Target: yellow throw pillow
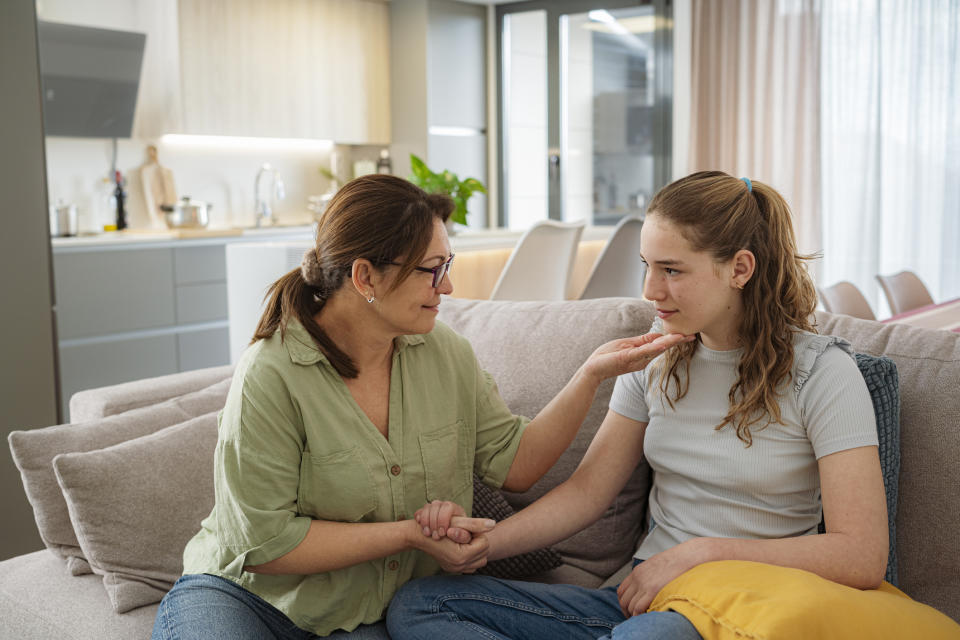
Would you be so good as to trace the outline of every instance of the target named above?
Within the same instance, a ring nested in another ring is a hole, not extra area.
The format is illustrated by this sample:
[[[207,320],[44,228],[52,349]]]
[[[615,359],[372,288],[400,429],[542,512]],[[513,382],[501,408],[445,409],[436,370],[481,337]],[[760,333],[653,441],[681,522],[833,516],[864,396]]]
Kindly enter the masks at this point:
[[[706,640],[741,640],[745,638],[760,640],[854,640],[862,638],[868,640],[919,638],[926,640],[960,640],[960,625],[944,614],[929,606],[918,603],[885,581],[877,590],[862,591],[827,580],[807,571],[747,561],[717,561],[700,565],[676,578],[660,591],[650,606],[651,611],[673,610],[685,616]]]

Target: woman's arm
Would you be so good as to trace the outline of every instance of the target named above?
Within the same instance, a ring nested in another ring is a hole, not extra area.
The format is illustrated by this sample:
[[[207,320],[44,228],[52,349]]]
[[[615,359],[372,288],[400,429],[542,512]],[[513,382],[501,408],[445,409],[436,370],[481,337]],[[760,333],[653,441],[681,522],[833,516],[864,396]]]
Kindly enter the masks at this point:
[[[627,615],[643,613],[660,589],[680,574],[701,563],[717,560],[747,560],[806,570],[838,583],[861,589],[876,588],[883,579],[888,555],[888,533],[886,503],[877,446],[867,446],[836,452],[818,460],[826,533],[773,540],[753,540],[718,538],[695,538],[653,556],[635,568],[619,588],[620,603]]]
[[[504,489],[516,492],[526,491],[553,465],[573,440],[589,409],[599,385],[605,379],[642,369],[661,353],[681,343],[693,340],[695,336],[649,334],[639,337],[613,341],[600,346],[577,371],[565,387],[527,426],[522,436],[518,450],[503,485]]]
[[[253,573],[302,575],[332,571],[413,549],[425,552],[437,559],[445,571],[456,573],[470,572],[486,564],[488,542],[483,534],[493,528],[493,521],[475,518],[454,517],[450,525],[471,532],[474,537],[466,544],[460,544],[448,538],[434,540],[421,534],[419,526],[413,519],[394,522],[362,523],[346,523],[312,520],[304,538],[293,550],[271,561],[256,566],[245,566],[244,570]]]

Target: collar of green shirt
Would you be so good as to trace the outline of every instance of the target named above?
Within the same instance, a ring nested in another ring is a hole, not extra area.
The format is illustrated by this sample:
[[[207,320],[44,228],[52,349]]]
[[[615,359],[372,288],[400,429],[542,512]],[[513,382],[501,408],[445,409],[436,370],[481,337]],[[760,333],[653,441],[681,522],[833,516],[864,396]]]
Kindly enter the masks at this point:
[[[292,362],[301,365],[313,365],[319,362],[329,364],[327,357],[321,352],[308,332],[298,320],[291,319],[286,327],[283,343]],[[397,351],[401,351],[408,346],[419,345],[425,342],[424,336],[420,334],[398,336],[395,340]]]

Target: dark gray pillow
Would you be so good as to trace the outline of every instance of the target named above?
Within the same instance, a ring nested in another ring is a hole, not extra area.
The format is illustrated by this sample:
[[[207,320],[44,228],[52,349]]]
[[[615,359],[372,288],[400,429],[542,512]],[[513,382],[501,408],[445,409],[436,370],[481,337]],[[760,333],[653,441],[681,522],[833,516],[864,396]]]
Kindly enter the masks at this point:
[[[890,358],[873,356],[861,353],[855,353],[855,360],[869,391],[876,418],[879,448],[879,455],[887,503],[889,539],[889,553],[885,580],[896,586],[898,582],[898,572],[896,546],[896,522],[900,465],[900,411],[899,378],[895,363]],[[820,532],[826,531],[821,521]]]
[[[561,557],[551,547],[492,561],[476,573],[500,578],[515,579],[536,575],[559,567],[562,563]],[[499,491],[490,487],[482,482],[476,474],[473,480],[474,491],[472,516],[492,519],[499,522],[514,514],[514,510]]]
[[[900,411],[899,378],[895,363],[889,358],[856,353],[855,359],[868,387],[876,416],[879,446],[879,454],[887,502],[889,535],[889,555],[885,579],[896,586],[898,582],[896,544],[896,522],[898,498],[898,487],[900,467]]]

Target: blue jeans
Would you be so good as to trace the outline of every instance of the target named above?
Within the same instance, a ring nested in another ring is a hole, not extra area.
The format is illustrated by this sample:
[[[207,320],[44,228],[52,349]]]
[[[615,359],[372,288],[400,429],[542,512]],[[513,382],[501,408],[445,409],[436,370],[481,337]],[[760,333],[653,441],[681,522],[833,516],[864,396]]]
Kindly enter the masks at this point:
[[[207,574],[182,576],[162,601],[153,627],[152,640],[257,640],[266,639],[289,640],[304,640],[318,638],[315,634],[297,627],[286,615],[256,595],[228,580]],[[328,638],[348,638],[352,640],[390,640],[383,622],[372,625],[363,625],[352,632],[336,631]]]
[[[620,608],[615,587],[592,589],[571,585],[534,583],[481,576],[443,576],[418,579],[404,585],[391,602],[387,616],[387,626],[393,640],[459,640],[474,639],[555,640],[580,639],[633,640],[701,640],[701,636],[686,618],[675,612],[650,612],[626,619]]]

